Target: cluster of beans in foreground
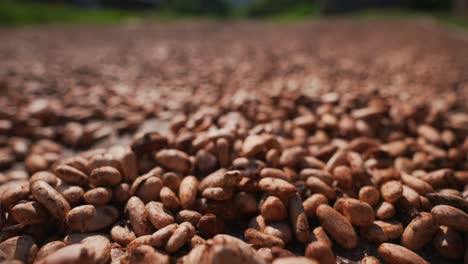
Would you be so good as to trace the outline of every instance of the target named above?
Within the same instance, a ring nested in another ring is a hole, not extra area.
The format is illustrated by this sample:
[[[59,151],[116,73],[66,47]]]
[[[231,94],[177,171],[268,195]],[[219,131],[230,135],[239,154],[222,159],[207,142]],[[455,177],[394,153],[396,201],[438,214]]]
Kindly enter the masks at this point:
[[[215,106],[203,106],[191,113],[173,113],[167,134],[151,132],[136,136],[128,146],[93,149],[63,159],[62,146],[49,140],[40,140],[23,150],[23,156],[33,155],[43,163],[26,160],[26,171],[2,175],[0,221],[0,262],[19,263],[174,263],[186,264],[207,263],[275,263],[314,263],[331,264],[337,262],[336,249],[352,250],[367,242],[378,248],[374,256],[365,256],[360,263],[428,263],[419,252],[424,248],[429,248],[440,256],[455,262],[468,262],[468,141],[467,137],[468,119],[466,113],[456,114],[455,100],[446,100],[444,105],[399,102],[377,96],[340,96],[336,93],[314,98],[292,93],[267,96],[240,94]],[[297,244],[303,245],[301,253],[291,248]],[[240,228],[242,235],[232,236]]]

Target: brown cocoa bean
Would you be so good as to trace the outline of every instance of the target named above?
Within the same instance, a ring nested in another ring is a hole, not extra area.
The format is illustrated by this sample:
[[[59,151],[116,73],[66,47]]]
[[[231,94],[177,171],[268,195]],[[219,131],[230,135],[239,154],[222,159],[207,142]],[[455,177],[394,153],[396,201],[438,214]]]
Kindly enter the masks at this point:
[[[87,203],[93,205],[104,205],[111,201],[112,197],[112,191],[110,188],[98,187],[85,192],[83,196],[83,200]]]
[[[38,251],[38,249],[32,238],[29,236],[24,235],[20,236],[16,236],[8,239],[0,243],[0,252],[2,252],[6,258],[6,259],[11,261],[15,260],[19,260],[23,263],[33,263],[34,260]]]
[[[80,171],[80,170],[68,165],[59,165],[59,166],[55,168],[55,173],[57,177],[70,184],[84,185],[88,183],[88,177],[84,172]]]
[[[283,258],[279,258],[274,260],[272,264],[317,264],[320,262],[304,257],[285,257]]]
[[[123,246],[127,245],[136,238],[136,236],[134,232],[129,228],[129,226],[124,225],[122,226],[118,225],[114,225],[111,230],[110,233],[112,240],[118,243]]]
[[[91,173],[89,179],[89,181],[92,185],[97,186],[114,186],[120,183],[122,179],[122,176],[120,172],[116,168],[109,166],[102,166],[104,167],[99,167],[94,169]]]
[[[309,177],[306,182],[307,187],[313,192],[316,193],[320,193],[326,196],[326,198],[330,200],[335,200],[336,196],[335,192],[332,187],[331,187],[321,180],[317,178],[313,177]]]
[[[190,222],[193,226],[197,226],[199,222],[199,221],[202,216],[199,212],[190,210],[182,210],[178,212],[176,216],[176,221],[179,225],[180,224],[184,222]]]
[[[271,178],[263,178],[259,181],[259,185],[260,189],[272,195],[278,196],[281,197],[289,197],[293,195],[297,190],[297,188],[293,185],[288,182],[281,179]]]
[[[397,201],[401,196],[402,198],[403,191],[403,187],[401,183],[396,181],[388,181],[381,186],[380,190],[382,197],[385,201],[389,203],[393,203]]]
[[[197,227],[198,231],[202,237],[206,238],[210,238],[214,236],[223,232],[224,231],[225,225],[222,219],[221,219],[217,216],[213,214],[208,213],[208,214],[203,215],[198,222]]]
[[[385,262],[399,264],[428,264],[428,262],[418,255],[412,251],[401,246],[393,244],[387,243],[382,243],[378,249],[379,253]]]
[[[312,230],[310,238],[310,242],[319,241],[320,241],[328,245],[330,248],[333,247],[333,243],[332,241],[326,233],[322,226],[318,226]]]
[[[31,186],[31,192],[35,199],[46,208],[50,212],[52,216],[59,220],[64,219],[70,210],[70,205],[63,196],[54,189],[47,183],[40,180],[35,182]]]
[[[292,226],[294,234],[297,240],[304,243],[308,241],[309,237],[309,231],[310,233],[307,217],[304,211],[302,204],[302,200],[300,196],[296,192],[296,194],[290,197],[288,201],[289,215],[289,220]]]
[[[46,171],[41,171],[34,173],[31,177],[29,181],[30,183],[31,184],[36,181],[41,180],[46,182],[53,187],[55,187],[56,186],[58,182],[57,178],[53,173]]]
[[[292,238],[292,232],[290,227],[288,223],[286,222],[274,222],[276,223],[272,223],[265,227],[264,231],[262,231],[266,234],[275,236],[281,239],[287,244]]]
[[[162,203],[153,201],[146,204],[146,216],[149,221],[157,228],[155,229],[160,229],[175,222],[174,218],[169,210]]]
[[[422,212],[413,219],[408,225],[405,229],[401,237],[401,245],[411,250],[415,251],[419,250],[429,242],[437,231],[437,226],[432,217],[431,213]]]
[[[269,196],[263,203],[260,209],[261,213],[261,214],[265,220],[265,221],[270,222],[280,221],[285,219],[288,215],[287,210],[283,202],[278,198],[274,196]]]
[[[328,205],[323,204],[318,207],[316,212],[319,220],[326,232],[339,244],[344,248],[351,249],[356,247],[358,243],[358,237],[354,229],[349,221],[342,215]]]
[[[157,162],[164,167],[177,172],[186,173],[190,171],[192,164],[190,160],[188,155],[181,151],[173,149],[165,149],[156,153],[154,157]]]
[[[363,186],[359,191],[359,200],[360,200],[367,203],[371,206],[373,207],[377,205],[379,203],[380,199],[380,194],[378,189],[372,186]]]
[[[350,199],[345,199],[343,206],[343,215],[349,220],[352,225],[363,227],[363,226],[367,226],[372,224],[375,218],[373,208],[368,204],[355,199],[348,198]]]
[[[147,264],[152,263],[169,264],[170,260],[169,256],[158,252],[153,247],[146,245],[142,245],[137,247],[129,253],[123,257],[121,259],[121,263],[125,264],[136,263],[143,263]]]
[[[29,225],[34,224],[43,224],[47,222],[50,216],[46,208],[45,208],[39,203],[35,201],[20,203],[16,205],[10,210],[9,215],[16,221],[21,224]]]
[[[138,197],[132,196],[128,201],[125,207],[125,213],[130,221],[130,225],[137,236],[148,235],[153,233],[154,229],[150,222],[147,220],[147,216],[145,210],[145,205]]]
[[[360,231],[361,236],[370,241],[378,244],[390,241],[399,238],[403,232],[403,225],[399,222],[392,220],[387,221],[383,221],[377,220],[372,225],[361,228]]]
[[[179,199],[175,193],[169,188],[167,187],[163,187],[160,192],[160,197],[162,202],[165,206],[171,210],[176,210],[180,207],[180,203]]]
[[[454,259],[454,260],[463,258],[464,250],[463,244],[464,245],[463,237],[457,232],[453,229],[449,227],[445,226],[440,226],[438,229],[436,234],[433,239],[432,244],[438,253],[445,258],[450,259]]]
[[[180,224],[169,239],[164,249],[168,252],[172,253],[176,251],[180,248],[195,235],[195,227],[188,222],[183,222],[185,223]]]
[[[375,209],[375,214],[377,219],[384,220],[386,220],[392,218],[396,213],[395,207],[390,203],[385,202],[381,202]]]
[[[335,264],[336,262],[335,256],[331,248],[327,244],[320,241],[316,241],[311,243],[307,246],[305,256],[309,258],[317,260],[319,263],[324,264]]]
[[[278,246],[283,247],[286,243],[281,239],[275,236],[266,234],[257,230],[253,229],[248,229],[244,232],[244,236],[246,240],[246,241],[252,244],[257,247],[269,247]]]
[[[67,226],[73,230],[83,232],[93,232],[107,227],[113,224],[117,220],[118,216],[118,210],[111,206],[104,206],[82,205],[74,208],[67,213],[66,220]]]
[[[52,254],[56,251],[66,246],[66,245],[64,242],[60,241],[53,241],[46,244],[40,248],[34,260],[35,263],[39,262],[48,256]]]
[[[376,257],[372,256],[367,256],[365,257],[358,263],[363,264],[380,264],[380,262]]]
[[[452,228],[458,231],[464,232],[468,232],[468,215],[461,210],[451,206],[447,205],[438,205],[432,208],[431,213],[436,223],[440,225],[444,225]]]
[[[78,204],[81,200],[84,194],[84,191],[82,187],[75,185],[70,185],[63,181],[59,183],[59,184],[56,188],[57,191],[71,204]]]
[[[317,207],[321,204],[328,204],[328,200],[325,195],[317,193],[316,193],[307,198],[303,203],[303,207],[306,214],[308,218],[315,218],[316,216],[316,211]]]
[[[25,181],[12,181],[1,186],[3,187],[0,194],[0,200],[5,211],[8,211],[19,201],[26,198],[30,193],[30,186],[29,182]]]

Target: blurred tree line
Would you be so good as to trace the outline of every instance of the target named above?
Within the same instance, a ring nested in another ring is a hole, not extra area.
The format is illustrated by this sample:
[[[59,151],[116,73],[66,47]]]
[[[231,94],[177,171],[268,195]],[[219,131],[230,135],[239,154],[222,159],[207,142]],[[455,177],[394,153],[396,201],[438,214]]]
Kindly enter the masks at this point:
[[[312,12],[317,8],[322,13],[340,13],[350,11],[354,11],[365,8],[392,7],[404,8],[412,10],[423,11],[447,11],[454,10],[463,15],[463,9],[468,9],[468,0],[364,0],[37,0],[34,2],[41,2],[70,3],[83,7],[114,7],[127,9],[134,8],[151,8],[171,12],[176,14],[225,16],[240,15],[250,17],[258,17],[274,15],[284,13],[289,10]],[[34,1],[32,0],[22,0],[25,1]]]
[[[93,1],[99,1],[102,5],[107,6],[119,7],[124,8],[153,8],[176,13],[178,14],[199,15],[211,15],[225,16],[229,14],[231,8],[230,4],[228,0],[90,0]]]
[[[342,0],[317,0],[318,3],[322,12],[325,13],[338,13],[358,10],[368,8],[402,8],[415,11],[449,11],[452,5],[452,1],[446,0],[348,0],[350,1]]]

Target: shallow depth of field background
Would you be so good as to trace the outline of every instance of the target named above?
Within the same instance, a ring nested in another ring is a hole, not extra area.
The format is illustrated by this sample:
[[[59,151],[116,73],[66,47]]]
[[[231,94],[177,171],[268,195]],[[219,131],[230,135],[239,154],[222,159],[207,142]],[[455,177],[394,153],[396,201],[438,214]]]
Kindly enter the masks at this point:
[[[410,17],[419,17],[432,18],[443,23],[464,27],[468,27],[468,0],[463,0],[0,0],[0,26],[9,26],[43,24],[74,24],[133,23],[144,20],[170,21],[175,20],[231,20],[254,19],[281,21],[294,21],[308,19],[318,19],[325,16],[349,16],[362,19],[376,18],[395,19],[404,19]]]

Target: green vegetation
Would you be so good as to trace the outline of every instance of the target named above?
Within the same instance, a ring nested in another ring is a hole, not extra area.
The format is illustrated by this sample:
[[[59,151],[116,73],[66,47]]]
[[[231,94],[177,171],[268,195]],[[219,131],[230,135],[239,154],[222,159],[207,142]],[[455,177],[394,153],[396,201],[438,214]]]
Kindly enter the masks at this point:
[[[107,23],[118,22],[132,17],[130,13],[124,11],[111,9],[95,10],[84,10],[72,6],[56,4],[51,4],[31,3],[15,1],[0,0],[0,24],[7,25],[43,24],[58,23]]]
[[[170,13],[182,15],[198,16],[202,15],[214,16],[218,16],[222,17],[229,16],[231,11],[231,6],[227,1],[223,0],[167,0],[160,3],[159,9],[165,12]]]
[[[444,24],[451,26],[455,26],[461,28],[468,29],[468,19],[460,17],[455,16],[447,12],[431,12],[431,13],[419,11],[414,11],[402,9],[388,9],[384,10],[380,9],[369,9],[357,12],[353,14],[354,17],[364,19],[405,19],[419,17],[427,17],[432,18]]]
[[[84,9],[67,4],[49,3],[42,3],[30,1],[18,0],[0,0],[0,25],[20,25],[43,24],[72,23],[98,24],[123,22],[123,21],[143,19],[174,20],[211,19],[233,19],[252,18],[285,21],[296,20],[318,16],[318,9],[313,0],[255,0],[252,5],[242,8],[236,8],[232,6],[225,0],[168,0],[156,8],[142,9],[118,9],[114,8]]]
[[[282,17],[297,18],[310,17],[318,14],[318,8],[314,1],[308,0],[257,0],[252,2],[252,4],[239,11],[245,17],[252,17],[256,18],[265,17]]]
[[[294,5],[282,12],[273,15],[267,16],[268,18],[273,20],[276,21],[284,22],[301,20],[308,19],[318,18],[320,16],[318,7],[314,5],[307,5],[303,3],[302,4]]]
[[[141,9],[119,9],[113,8],[85,9],[65,4],[51,3],[23,0],[0,0],[0,25],[14,25],[80,23],[94,24],[113,23],[143,19],[154,19],[166,21],[178,20],[209,19],[241,19],[245,18],[264,19],[271,21],[293,21],[317,18],[319,14],[319,9],[315,0],[253,0],[251,4],[241,8],[232,6],[228,0],[162,0],[157,8]],[[468,19],[456,17],[449,13],[450,8],[447,0],[414,0],[410,9],[372,9],[351,13],[350,17],[369,19],[399,19],[424,16],[425,17],[432,17],[441,22],[452,25],[468,28]]]
[[[439,21],[449,25],[454,26],[468,30],[468,19],[466,18],[457,17],[453,15],[441,13],[433,16]]]
[[[156,19],[164,21],[171,20],[213,19],[221,16],[219,13],[213,14],[205,11],[195,5],[189,6],[182,6],[181,1],[173,0],[170,5],[159,9],[123,9],[111,8],[85,9],[70,5],[53,3],[43,3],[23,1],[7,0],[0,0],[0,25],[7,25],[12,26],[23,25],[46,24],[64,24],[68,23],[77,24],[106,24],[145,19]]]

